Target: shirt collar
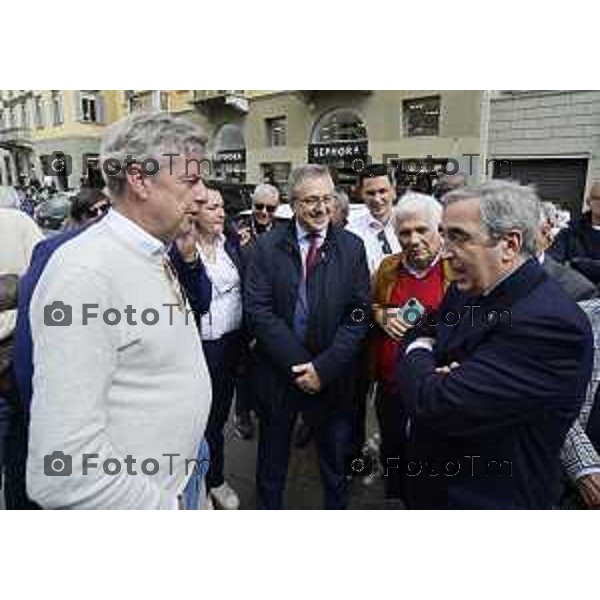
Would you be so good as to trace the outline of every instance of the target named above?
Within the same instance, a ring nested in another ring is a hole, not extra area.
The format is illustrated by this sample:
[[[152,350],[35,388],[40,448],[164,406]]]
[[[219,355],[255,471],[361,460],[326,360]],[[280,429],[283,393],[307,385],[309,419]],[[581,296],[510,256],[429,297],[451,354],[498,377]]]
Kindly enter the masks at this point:
[[[149,233],[133,221],[112,207],[102,221],[114,229],[139,250],[145,254],[151,256],[157,256],[165,253],[166,249],[165,244],[160,240]]]
[[[481,297],[487,297],[504,282],[510,277],[519,269],[525,264],[526,260],[518,264],[505,274],[496,282],[481,294]]]
[[[406,272],[417,279],[424,279],[438,263],[441,257],[441,252],[438,253],[432,262],[425,270],[421,271],[417,271],[412,267],[406,263],[404,263],[404,268]]]
[[[374,217],[370,212],[366,212],[366,218],[367,226],[371,229],[378,231],[384,230],[391,222],[391,216],[385,224],[379,220]]]
[[[296,220],[296,234],[297,240],[299,244],[307,240],[308,236],[312,235],[313,232],[309,232]],[[321,242],[324,240],[326,234],[326,230],[314,232]]]

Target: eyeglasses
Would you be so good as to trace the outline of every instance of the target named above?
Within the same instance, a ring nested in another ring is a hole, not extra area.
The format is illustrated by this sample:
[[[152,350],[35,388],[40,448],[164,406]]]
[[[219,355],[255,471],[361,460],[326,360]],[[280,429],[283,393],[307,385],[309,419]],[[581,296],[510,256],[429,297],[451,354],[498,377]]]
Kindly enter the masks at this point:
[[[310,196],[303,198],[299,199],[299,202],[308,207],[313,208],[320,204],[322,204],[326,206],[330,206],[334,201],[333,196],[325,196],[321,197],[315,196]]]
[[[463,231],[450,230],[446,232],[439,231],[440,235],[442,247],[446,252],[450,248],[455,248],[462,249],[467,245],[472,244],[484,247],[493,247],[497,245],[504,236],[485,237],[480,234],[476,236]]]
[[[277,207],[277,206],[260,203],[255,203],[253,208],[257,211],[261,212],[265,210],[270,214],[272,214],[276,211]]]

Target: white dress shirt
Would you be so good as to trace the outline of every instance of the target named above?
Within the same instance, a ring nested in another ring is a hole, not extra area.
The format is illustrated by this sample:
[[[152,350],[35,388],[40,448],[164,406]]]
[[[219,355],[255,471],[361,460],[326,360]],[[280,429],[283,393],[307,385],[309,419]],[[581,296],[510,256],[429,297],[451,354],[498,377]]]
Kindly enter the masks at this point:
[[[353,233],[362,239],[365,246],[369,270],[371,275],[375,273],[379,267],[383,259],[390,254],[396,254],[401,251],[401,247],[392,224],[392,219],[390,218],[385,225],[380,221],[374,218],[370,212],[366,212],[351,220],[347,226],[347,230]],[[388,254],[384,253],[384,242],[378,237],[383,231],[391,250]]]
[[[222,234],[216,242],[216,251],[214,261],[209,260],[208,256],[203,251],[202,247],[198,245],[198,251],[212,285],[212,294],[209,312],[201,316],[201,336],[204,341],[219,340],[225,334],[239,330],[242,323],[242,304],[241,281],[240,275],[235,265],[225,250],[225,238]]]

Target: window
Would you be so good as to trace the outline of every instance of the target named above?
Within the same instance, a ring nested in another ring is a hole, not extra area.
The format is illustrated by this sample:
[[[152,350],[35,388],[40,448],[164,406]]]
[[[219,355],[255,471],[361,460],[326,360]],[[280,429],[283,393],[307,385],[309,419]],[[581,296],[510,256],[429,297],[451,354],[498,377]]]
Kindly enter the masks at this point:
[[[361,117],[353,109],[337,109],[324,115],[318,122],[315,127],[312,137],[313,143],[326,143],[350,141],[367,139],[367,131],[366,126]]]
[[[52,105],[53,125],[56,126],[61,125],[64,121],[63,107],[62,98],[62,94],[58,91],[52,91]]]
[[[267,145],[271,147],[287,146],[287,117],[278,117],[276,118],[266,119],[267,137]]]
[[[262,175],[264,183],[269,183],[278,188],[281,194],[281,199],[286,201],[288,193],[288,182],[291,171],[291,163],[283,162],[277,162],[275,163],[269,163],[261,164]]]
[[[81,92],[81,121],[86,122],[90,122],[95,123],[98,121],[97,116],[97,102],[96,95],[92,93],[86,92]]]
[[[30,127],[29,114],[26,103],[25,102],[20,105],[20,123],[21,127],[27,129]]]
[[[160,91],[160,110],[164,111],[168,111],[169,109],[169,96],[168,92],[164,91]]]
[[[423,98],[403,101],[403,115],[404,135],[408,137],[435,136],[439,136],[440,96]]]
[[[44,127],[43,119],[42,98],[39,96],[34,96],[34,116],[35,126],[39,128]]]

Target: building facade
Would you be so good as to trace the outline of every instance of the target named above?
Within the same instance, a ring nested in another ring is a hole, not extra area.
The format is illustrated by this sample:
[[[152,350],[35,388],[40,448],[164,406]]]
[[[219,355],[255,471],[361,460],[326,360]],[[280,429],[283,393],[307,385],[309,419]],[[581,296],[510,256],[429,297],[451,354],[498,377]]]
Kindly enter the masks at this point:
[[[399,163],[414,158],[424,170],[428,155],[436,167],[446,164],[447,158],[480,152],[481,93],[476,91],[290,91],[196,91],[192,103],[195,109],[189,112],[204,128],[211,137],[211,156],[216,177],[233,181],[257,183],[263,181],[273,182],[285,191],[291,169],[307,162],[317,162],[331,166],[340,185],[350,187],[356,181],[358,172],[368,161]],[[417,166],[413,163],[410,170],[417,172]]]
[[[93,182],[99,178],[98,157],[101,136],[106,126],[132,112],[159,109],[183,115],[201,125],[210,138],[209,149],[214,178],[240,183],[274,182],[285,192],[289,175],[293,168],[309,161],[330,165],[339,184],[350,188],[367,161],[398,163],[414,159],[411,170],[414,174],[427,168],[427,156],[438,169],[449,158],[481,152],[482,93],[478,91],[320,91],[297,90],[277,91],[243,90],[114,90],[92,91],[29,90],[25,91],[4,91],[0,97],[0,175],[3,183],[14,183],[19,175],[34,173],[39,180],[48,171],[59,189],[75,188],[84,178]],[[61,154],[71,157],[70,174],[52,173],[53,159]]]
[[[490,105],[488,157],[495,159],[493,176],[518,180],[522,183],[535,185],[541,197],[554,202],[576,214],[581,211],[584,197],[592,182],[600,179],[600,91],[559,90],[555,91],[507,91],[491,93]]]
[[[101,136],[106,125],[122,117],[125,112],[125,92],[117,90],[24,90],[18,91],[6,90],[1,92],[0,101],[0,176],[3,184],[15,184],[20,176],[27,176],[41,180],[50,178],[59,190],[78,187],[82,179],[95,181],[100,176],[98,161]],[[61,168],[63,163],[54,159],[65,157],[66,168]]]

